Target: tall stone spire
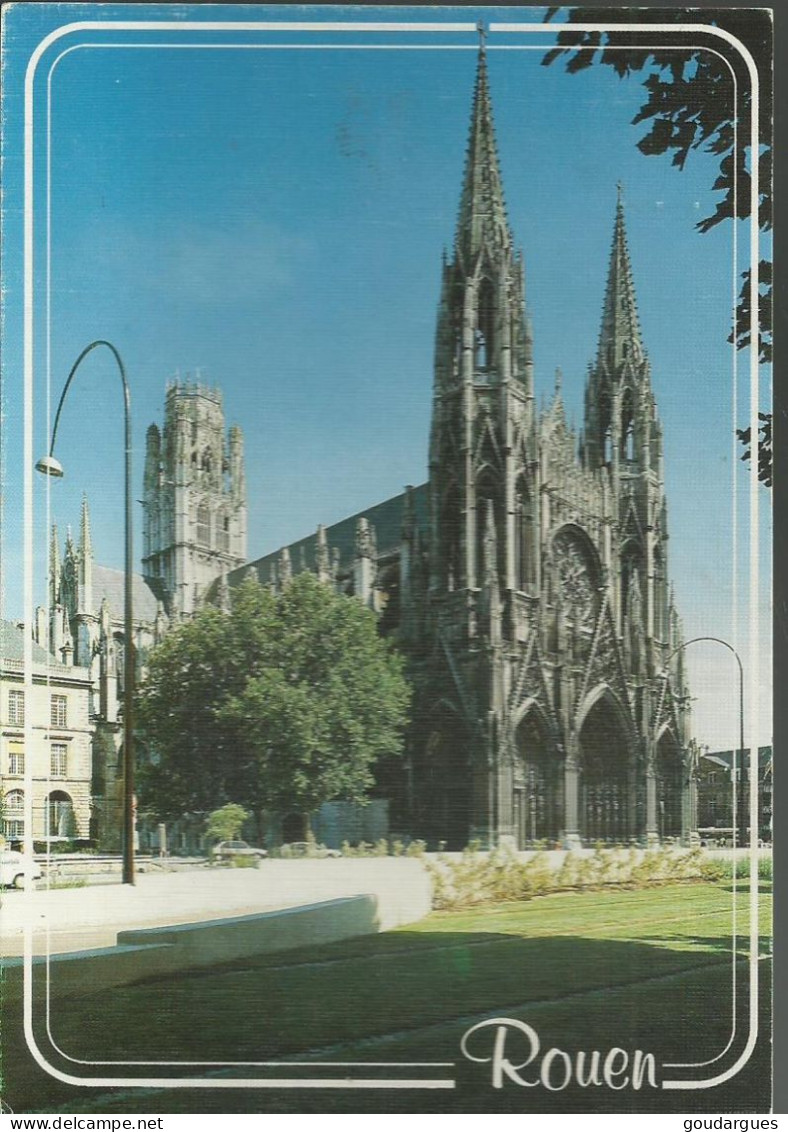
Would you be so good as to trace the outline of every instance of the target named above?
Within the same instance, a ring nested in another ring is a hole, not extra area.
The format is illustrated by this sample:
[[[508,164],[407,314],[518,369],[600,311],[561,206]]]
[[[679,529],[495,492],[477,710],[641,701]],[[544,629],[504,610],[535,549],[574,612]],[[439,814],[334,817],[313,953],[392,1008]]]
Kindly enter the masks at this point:
[[[87,497],[83,495],[80,528],[80,536],[78,552],[77,605],[77,613],[92,614],[92,574],[93,554],[88,503]]]
[[[61,571],[61,564],[57,526],[53,523],[51,532],[49,570],[49,580],[50,586],[49,603],[51,609],[60,602]]]
[[[619,181],[614,231],[598,349],[598,360],[612,367],[618,366],[625,358],[630,357],[639,361],[644,356],[630,258],[626,235],[621,183]]]
[[[479,54],[470,132],[455,244],[467,270],[486,241],[491,248],[505,248],[510,251],[512,245],[500,173],[487,74],[486,53],[482,37]]]
[[[80,541],[79,548],[82,555],[92,557],[92,544],[89,511],[87,496],[83,494],[81,510],[80,533]]]

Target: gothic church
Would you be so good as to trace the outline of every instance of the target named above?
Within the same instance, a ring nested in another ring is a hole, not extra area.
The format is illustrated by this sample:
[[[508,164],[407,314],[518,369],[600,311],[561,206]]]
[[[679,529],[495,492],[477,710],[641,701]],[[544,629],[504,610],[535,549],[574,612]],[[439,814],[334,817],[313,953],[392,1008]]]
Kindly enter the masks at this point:
[[[233,587],[249,576],[278,588],[303,569],[370,606],[407,655],[415,689],[413,722],[403,766],[383,769],[378,787],[391,801],[391,828],[458,848],[475,839],[485,845],[580,844],[690,840],[696,827],[694,761],[679,620],[668,581],[668,539],[661,430],[639,323],[622,200],[619,191],[598,345],[586,379],[584,427],[576,436],[565,417],[559,376],[549,408],[540,413],[535,405],[531,326],[525,301],[523,262],[508,225],[496,144],[484,46],[479,55],[468,152],[453,248],[443,267],[437,324],[428,481],[261,559],[247,562],[243,441],[238,428],[225,437],[221,394],[200,385],[176,383],[168,388],[164,428],[148,430],[145,472],[143,577],[135,580],[151,616],[138,624],[140,657],[173,620],[188,616],[206,600],[226,605]]]

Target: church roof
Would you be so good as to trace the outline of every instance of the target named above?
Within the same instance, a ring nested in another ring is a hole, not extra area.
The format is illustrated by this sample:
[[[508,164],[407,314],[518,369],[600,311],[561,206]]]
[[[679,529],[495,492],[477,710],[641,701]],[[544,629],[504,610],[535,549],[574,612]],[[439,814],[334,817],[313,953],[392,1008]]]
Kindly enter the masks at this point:
[[[479,56],[470,133],[456,235],[456,245],[468,268],[486,241],[490,247],[511,247],[512,241],[506,210],[498,158],[487,73],[486,54],[482,45]]]
[[[359,519],[366,518],[375,531],[378,558],[398,550],[401,544],[404,512],[407,492],[398,495],[346,518],[326,528],[326,540],[330,551],[339,550],[341,568],[348,567],[355,557],[356,526]],[[314,572],[316,565],[317,532],[238,568],[228,574],[230,584],[241,583],[250,567],[255,569],[261,582],[265,583],[272,579],[272,566],[276,571],[282,549],[288,549],[294,573],[299,573],[303,565]],[[425,529],[427,521],[427,483],[412,489],[415,524]]]
[[[0,619],[0,657],[5,661],[15,661],[20,662],[24,660],[24,650],[25,638],[24,629],[12,622]],[[33,640],[32,645],[32,662],[37,663],[56,663],[56,659],[48,655],[45,649]]]
[[[123,616],[125,593],[125,572],[121,570],[95,564],[92,568],[92,581],[93,613],[98,615],[104,597],[115,620]],[[151,622],[155,619],[160,598],[150,583],[140,575],[135,573],[132,577],[132,589],[133,621]]]
[[[731,750],[711,752],[703,752],[700,756],[704,759],[717,764],[729,770],[732,768],[735,754],[739,753]],[[772,744],[758,747],[758,763],[761,770],[768,767],[772,761],[773,755]],[[745,748],[743,753],[745,766],[749,768],[750,748]]]

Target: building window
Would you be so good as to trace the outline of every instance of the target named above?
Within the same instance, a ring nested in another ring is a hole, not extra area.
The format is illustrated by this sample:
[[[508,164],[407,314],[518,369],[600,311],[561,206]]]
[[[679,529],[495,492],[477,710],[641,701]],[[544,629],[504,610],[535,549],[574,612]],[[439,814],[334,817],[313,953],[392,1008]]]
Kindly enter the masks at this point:
[[[196,533],[198,545],[206,546],[210,546],[210,511],[207,504],[201,503],[197,510],[197,524]]]
[[[25,723],[24,700],[24,691],[11,689],[9,692],[8,714],[9,724],[21,726]]]
[[[217,538],[219,551],[229,552],[230,547],[230,520],[228,514],[222,513],[217,517],[217,529],[218,533]]]
[[[3,819],[2,825],[4,834],[7,840],[21,840],[24,836],[24,822],[23,818],[24,806],[24,793],[20,790],[11,790],[6,795],[3,801],[2,813]]]
[[[76,831],[72,800],[69,796],[61,791],[55,791],[48,796],[48,836],[59,838],[70,838],[75,836]]]
[[[50,777],[55,778],[65,778],[67,773],[67,744],[63,743],[51,743]]]
[[[67,697],[63,695],[51,695],[51,711],[50,722],[52,726],[63,727],[67,726]]]
[[[9,756],[8,773],[12,776],[20,776],[24,774],[25,764],[23,748],[13,747],[9,749]]]
[[[4,816],[16,818],[23,814],[24,806],[24,791],[17,789],[8,792],[5,796],[3,807]]]

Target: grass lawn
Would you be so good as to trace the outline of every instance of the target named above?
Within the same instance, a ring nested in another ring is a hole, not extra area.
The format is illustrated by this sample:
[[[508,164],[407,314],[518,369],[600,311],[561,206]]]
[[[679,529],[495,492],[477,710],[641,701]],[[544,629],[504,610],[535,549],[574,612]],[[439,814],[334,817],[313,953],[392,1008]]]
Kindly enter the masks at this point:
[[[732,900],[729,884],[682,884],[641,890],[570,893],[431,916],[417,924],[381,935],[254,959],[51,1004],[51,1040],[68,1057],[90,1061],[203,1061],[199,1074],[233,1075],[229,1061],[447,1062],[455,1065],[435,1070],[414,1069],[413,1075],[455,1077],[453,1090],[158,1089],[90,1090],[72,1088],[47,1076],[24,1050],[19,1020],[10,1009],[4,1017],[4,1098],[18,1112],[490,1112],[697,1111],[708,1112],[767,1112],[770,1104],[768,963],[761,961],[763,1036],[750,1063],[734,1080],[711,1091],[669,1093],[659,1089],[621,1090],[573,1085],[557,1092],[508,1084],[501,1090],[491,1089],[490,1066],[466,1061],[459,1049],[464,1031],[484,1017],[503,1016],[526,1022],[538,1032],[544,1052],[553,1045],[570,1053],[618,1048],[654,1052],[657,1063],[703,1061],[722,1050],[730,1035],[734,962],[731,943]],[[43,1018],[35,1026],[41,1049],[67,1072],[112,1075],[182,1075],[186,1070],[119,1066],[82,1067],[52,1053]],[[736,962],[741,1033],[745,1035],[747,967],[742,958]],[[767,952],[772,885],[761,884],[763,951]],[[747,892],[740,887],[739,932],[747,931]],[[240,1075],[282,1077],[282,1067],[243,1070]],[[342,1068],[308,1072],[343,1077]],[[370,1066],[367,1077],[388,1071]]]

